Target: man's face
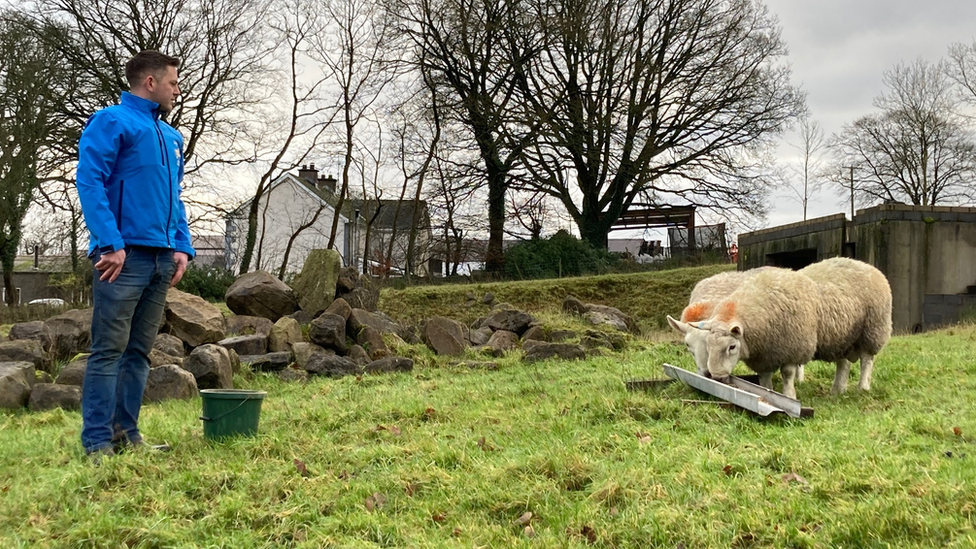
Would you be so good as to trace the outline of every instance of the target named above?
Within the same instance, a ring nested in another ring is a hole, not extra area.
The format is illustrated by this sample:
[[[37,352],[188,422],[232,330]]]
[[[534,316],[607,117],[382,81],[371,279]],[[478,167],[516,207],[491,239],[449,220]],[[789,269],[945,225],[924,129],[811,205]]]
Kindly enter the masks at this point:
[[[180,93],[178,78],[177,68],[173,66],[167,66],[166,70],[151,74],[147,79],[147,85],[146,87],[150,94],[150,99],[160,105],[160,111],[167,113],[172,111],[175,107],[176,101]]]

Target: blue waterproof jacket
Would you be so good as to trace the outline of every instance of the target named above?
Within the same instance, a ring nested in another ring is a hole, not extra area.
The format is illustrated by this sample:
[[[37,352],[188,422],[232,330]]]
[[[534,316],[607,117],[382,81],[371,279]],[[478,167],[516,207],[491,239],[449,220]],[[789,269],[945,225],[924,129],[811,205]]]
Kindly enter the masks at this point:
[[[192,259],[195,253],[191,245],[184,204],[180,198],[183,174],[183,136],[159,117],[159,104],[124,91],[120,104],[101,109],[90,117],[81,136],[76,181],[85,221],[90,233],[89,253],[115,251],[130,245],[168,248],[187,253]]]

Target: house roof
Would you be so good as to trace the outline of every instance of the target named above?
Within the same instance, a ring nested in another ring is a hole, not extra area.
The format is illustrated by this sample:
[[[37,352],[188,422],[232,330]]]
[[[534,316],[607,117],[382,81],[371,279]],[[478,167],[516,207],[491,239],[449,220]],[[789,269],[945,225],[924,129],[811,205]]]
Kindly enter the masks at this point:
[[[330,194],[323,190],[311,188],[303,179],[290,173],[284,173],[273,181],[264,195],[269,195],[279,186],[286,183],[290,183],[299,189],[308,196],[319,203],[326,205],[335,212],[335,205],[323,195]],[[228,214],[228,217],[239,217],[244,215],[246,210],[253,200],[253,197],[242,203]],[[350,216],[339,213],[340,217],[348,221]]]

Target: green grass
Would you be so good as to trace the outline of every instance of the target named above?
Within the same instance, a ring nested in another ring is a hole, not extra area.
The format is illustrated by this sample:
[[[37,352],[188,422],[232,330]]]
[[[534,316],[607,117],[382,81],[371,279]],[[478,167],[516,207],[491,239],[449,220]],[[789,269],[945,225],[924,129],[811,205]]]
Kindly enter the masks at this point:
[[[475,370],[440,359],[418,346],[407,349],[418,365],[413,373],[286,384],[267,374],[243,373],[234,379],[238,387],[267,390],[258,437],[214,443],[202,437],[200,399],[145,406],[141,425],[149,438],[173,445],[171,454],[121,454],[95,467],[81,454],[78,412],[0,413],[0,547],[809,547],[976,547],[976,414],[976,325],[919,335],[896,337],[878,358],[872,392],[829,396],[833,367],[812,362],[798,395],[817,412],[813,419],[762,419],[738,410],[683,401],[709,398],[677,382],[655,392],[627,392],[624,379],[660,377],[662,361],[694,368],[682,344],[663,334],[634,345],[631,351],[573,362],[522,363],[516,354],[499,360],[499,370]],[[531,511],[532,539],[516,520]],[[303,461],[310,476],[300,475],[293,460]],[[367,505],[377,493],[384,503]]]
[[[734,269],[735,265],[711,265],[663,271],[527,281],[515,283],[508,282],[412,287],[403,290],[385,289],[381,292],[380,309],[395,318],[415,322],[434,315],[446,316],[467,323],[488,313],[489,308],[480,301],[485,292],[492,292],[496,302],[503,302],[534,312],[559,312],[565,297],[571,294],[584,301],[614,306],[637,319],[638,323],[645,329],[667,327],[666,314],[679,315],[686,304],[692,288],[697,281],[720,272]],[[476,305],[469,307],[464,306],[468,292],[476,297]]]
[[[694,370],[693,360],[674,333],[654,330],[629,342],[628,350],[573,362],[522,363],[520,352],[497,360],[498,370],[472,369],[467,364],[486,359],[471,352],[460,360],[436,357],[420,345],[399,350],[416,361],[412,373],[286,383],[269,374],[243,372],[235,376],[236,387],[266,390],[258,437],[212,442],[202,438],[201,399],[146,405],[140,424],[149,441],[173,445],[172,453],[131,453],[105,459],[97,468],[84,456],[79,443],[80,413],[60,411],[0,413],[0,547],[582,547],[883,548],[976,547],[976,324],[893,339],[877,360],[872,392],[857,392],[855,372],[847,395],[829,396],[834,366],[812,362],[798,391],[803,404],[815,408],[813,419],[763,418],[707,402],[713,399],[677,382],[653,392],[626,392],[624,380],[660,377],[663,361]],[[652,329],[667,312],[679,313],[695,280],[718,271],[704,268],[649,274],[384,291],[380,307],[399,318],[436,314],[483,316],[485,306],[461,307],[468,291],[525,307],[551,327],[585,329],[580,321],[558,312],[564,294],[620,307]],[[518,518],[532,512],[530,539]],[[301,475],[294,460],[303,462],[309,474]]]

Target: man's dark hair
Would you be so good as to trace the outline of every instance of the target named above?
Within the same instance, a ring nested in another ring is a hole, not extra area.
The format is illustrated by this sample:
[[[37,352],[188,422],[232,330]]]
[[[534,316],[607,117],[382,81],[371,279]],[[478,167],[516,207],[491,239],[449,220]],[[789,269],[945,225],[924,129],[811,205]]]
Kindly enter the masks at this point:
[[[133,87],[140,83],[148,74],[155,74],[166,70],[168,66],[179,67],[180,63],[179,59],[154,50],[143,50],[131,58],[125,65],[125,75],[130,87]]]

